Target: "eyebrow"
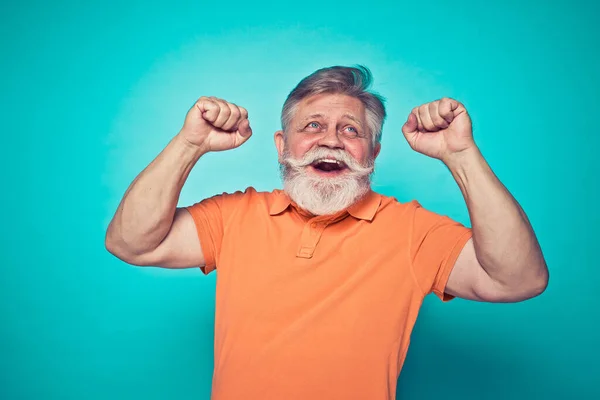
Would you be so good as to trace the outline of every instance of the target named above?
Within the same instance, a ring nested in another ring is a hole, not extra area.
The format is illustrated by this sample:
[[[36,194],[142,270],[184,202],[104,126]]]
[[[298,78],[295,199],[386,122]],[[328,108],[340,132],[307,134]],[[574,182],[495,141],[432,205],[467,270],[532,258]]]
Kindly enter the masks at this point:
[[[353,114],[346,113],[341,116],[343,117],[351,120],[357,124],[362,128],[363,126],[362,122],[352,115]],[[326,116],[323,114],[319,113],[315,113],[303,118],[303,122],[310,119],[317,118],[323,118]]]

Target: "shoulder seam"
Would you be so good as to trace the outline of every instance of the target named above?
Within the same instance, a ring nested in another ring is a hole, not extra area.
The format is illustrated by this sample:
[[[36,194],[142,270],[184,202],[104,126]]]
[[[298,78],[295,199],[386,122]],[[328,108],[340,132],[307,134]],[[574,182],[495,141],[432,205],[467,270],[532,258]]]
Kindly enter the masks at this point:
[[[413,235],[413,230],[412,228],[414,224],[415,214],[416,210],[419,206],[418,202],[414,203],[412,201],[407,204],[415,204],[415,207],[411,211],[412,214],[410,218],[411,223],[410,227],[411,231],[409,235],[409,247],[408,251],[409,255],[409,264],[411,275],[416,286],[420,292],[423,299],[426,295],[424,289],[420,285],[416,276],[416,272],[415,271],[411,251],[412,253]]]

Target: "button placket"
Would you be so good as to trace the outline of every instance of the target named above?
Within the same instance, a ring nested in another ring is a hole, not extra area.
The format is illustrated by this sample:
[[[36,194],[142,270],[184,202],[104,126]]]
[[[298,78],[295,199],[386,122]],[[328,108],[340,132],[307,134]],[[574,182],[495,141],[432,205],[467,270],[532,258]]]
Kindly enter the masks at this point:
[[[304,258],[312,258],[315,249],[317,245],[326,226],[326,222],[318,222],[312,221],[305,225],[302,233],[300,243],[297,254],[297,257]]]

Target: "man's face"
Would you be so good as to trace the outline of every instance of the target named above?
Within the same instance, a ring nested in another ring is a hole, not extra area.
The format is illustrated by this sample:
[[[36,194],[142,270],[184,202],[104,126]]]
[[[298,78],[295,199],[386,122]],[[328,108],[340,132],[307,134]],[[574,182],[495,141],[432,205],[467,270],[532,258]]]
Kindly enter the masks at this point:
[[[370,177],[375,159],[379,151],[379,145],[374,146],[371,134],[368,129],[365,108],[362,102],[357,98],[338,94],[322,94],[306,98],[297,105],[294,115],[285,134],[281,131],[276,132],[275,139],[280,161],[283,168],[284,188],[296,203],[314,214],[328,214],[345,209],[370,189]]]
[[[365,108],[362,102],[358,98],[337,94],[321,94],[304,99],[297,105],[295,114],[290,123],[285,139],[282,132],[275,136],[280,159],[286,150],[293,159],[301,159],[306,153],[319,147],[341,151],[352,157],[357,163],[364,165],[368,162],[372,162],[378,153],[379,147],[374,148],[371,134],[368,130]],[[325,178],[340,175],[348,170],[341,165],[326,169],[316,165],[311,168],[311,172]]]

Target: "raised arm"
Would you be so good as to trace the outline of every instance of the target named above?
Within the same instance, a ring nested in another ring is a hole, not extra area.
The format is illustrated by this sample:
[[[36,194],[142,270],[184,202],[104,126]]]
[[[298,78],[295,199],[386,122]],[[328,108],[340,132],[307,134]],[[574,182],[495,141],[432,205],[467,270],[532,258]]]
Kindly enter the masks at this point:
[[[245,142],[252,134],[246,109],[213,97],[201,97],[187,114],[182,128],[166,147],[135,179],[125,193],[107,230],[105,241],[106,249],[120,259],[130,264],[174,268],[182,268],[200,266],[204,265],[204,257],[198,240],[194,223],[190,214],[184,209],[178,209],[177,205],[181,190],[190,172],[201,156],[211,151],[221,151],[236,148]]]
[[[440,160],[448,167],[462,191],[471,218],[473,236],[463,248],[447,281],[445,292],[451,295],[467,299],[490,302],[513,302],[525,300],[541,294],[548,284],[549,275],[546,263],[536,236],[524,211],[495,175],[481,154],[473,139],[471,120],[464,106],[454,99],[444,98],[413,109],[403,127],[403,132],[411,147],[418,152]]]

